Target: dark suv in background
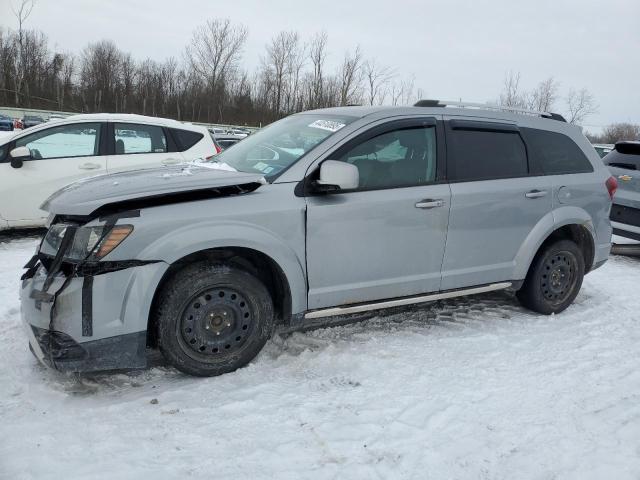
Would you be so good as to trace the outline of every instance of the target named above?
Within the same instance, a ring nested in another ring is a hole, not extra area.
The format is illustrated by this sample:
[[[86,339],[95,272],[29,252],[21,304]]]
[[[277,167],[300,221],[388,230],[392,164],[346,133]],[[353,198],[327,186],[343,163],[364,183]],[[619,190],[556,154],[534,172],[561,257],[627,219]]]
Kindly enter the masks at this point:
[[[23,129],[25,129],[44,123],[44,119],[42,117],[36,116],[24,116],[23,120],[22,118]]]
[[[640,241],[640,141],[623,141],[616,143],[614,150],[605,156],[603,160],[613,174],[618,180],[618,188],[610,216],[614,234],[627,238]]]

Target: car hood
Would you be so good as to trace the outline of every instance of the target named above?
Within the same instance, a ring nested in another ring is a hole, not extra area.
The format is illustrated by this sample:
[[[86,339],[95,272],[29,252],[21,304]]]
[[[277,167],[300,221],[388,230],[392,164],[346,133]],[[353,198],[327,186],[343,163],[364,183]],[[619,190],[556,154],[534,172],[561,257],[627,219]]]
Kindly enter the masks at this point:
[[[54,214],[84,216],[110,213],[119,211],[226,195],[254,190],[266,182],[262,175],[234,171],[218,168],[216,164],[183,164],[174,166],[123,172],[90,177],[68,185],[51,195],[40,208]]]

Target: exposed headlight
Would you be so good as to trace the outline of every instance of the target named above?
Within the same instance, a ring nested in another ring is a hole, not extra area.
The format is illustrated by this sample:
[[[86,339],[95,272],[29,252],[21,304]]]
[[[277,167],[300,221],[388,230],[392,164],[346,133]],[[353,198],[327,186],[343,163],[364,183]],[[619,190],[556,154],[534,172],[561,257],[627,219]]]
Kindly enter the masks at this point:
[[[72,245],[64,256],[67,260],[77,261],[82,260],[88,257],[93,260],[101,259],[117,247],[133,230],[133,225],[117,225],[109,228],[104,226],[76,227],[64,224],[57,224],[52,226],[47,233],[41,247],[41,252],[51,256],[55,256],[61,246],[63,239],[68,228],[76,228],[76,232],[72,241]]]

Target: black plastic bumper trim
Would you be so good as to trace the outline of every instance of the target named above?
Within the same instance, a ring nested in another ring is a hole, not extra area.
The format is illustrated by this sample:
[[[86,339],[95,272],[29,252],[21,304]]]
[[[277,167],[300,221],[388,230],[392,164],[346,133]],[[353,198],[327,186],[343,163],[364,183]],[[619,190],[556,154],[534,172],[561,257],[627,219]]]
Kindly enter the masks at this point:
[[[616,222],[638,227],[640,227],[640,209],[613,203],[610,214],[610,220]]]
[[[78,343],[65,333],[47,330],[31,326],[37,341],[43,351],[45,363],[50,367],[63,372],[85,372],[139,368],[146,368],[146,331],[132,333],[86,342]]]
[[[82,290],[81,305],[82,313],[81,311],[82,323],[82,336],[93,336],[93,322],[92,311],[93,307],[92,303],[93,293],[93,276],[86,276],[83,280]]]
[[[638,233],[628,231],[619,229],[617,228],[613,228],[613,234],[623,237],[631,239],[640,241],[640,234]]]

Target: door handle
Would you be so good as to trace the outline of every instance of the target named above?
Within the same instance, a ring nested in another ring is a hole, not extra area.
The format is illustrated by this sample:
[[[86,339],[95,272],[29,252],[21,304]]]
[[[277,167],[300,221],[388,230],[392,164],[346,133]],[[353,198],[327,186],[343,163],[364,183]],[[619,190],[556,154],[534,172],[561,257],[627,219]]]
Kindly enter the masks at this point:
[[[89,163],[85,163],[78,166],[79,169],[88,170],[93,170],[101,168],[101,165],[99,164],[88,162]]]
[[[539,198],[543,197],[547,195],[547,191],[545,190],[533,190],[526,193],[525,192],[525,196],[528,198]]]
[[[160,162],[164,165],[174,165],[180,163],[180,159],[170,158],[168,159],[164,159]]]
[[[428,209],[445,206],[444,205],[444,200],[440,199],[432,200],[434,199],[424,199],[424,200],[418,202],[415,204],[415,208]]]

